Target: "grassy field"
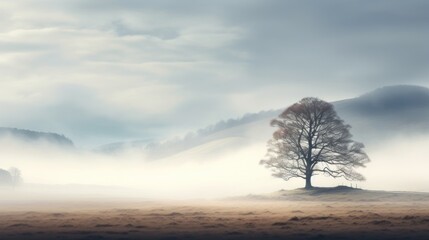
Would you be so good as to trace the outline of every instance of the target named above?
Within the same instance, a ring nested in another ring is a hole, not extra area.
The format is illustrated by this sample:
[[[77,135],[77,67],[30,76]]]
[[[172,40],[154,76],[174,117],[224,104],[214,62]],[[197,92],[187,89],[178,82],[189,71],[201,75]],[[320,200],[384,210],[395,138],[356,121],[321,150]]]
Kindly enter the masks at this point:
[[[266,196],[262,199],[254,196],[218,201],[179,201],[161,202],[116,200],[104,201],[100,200],[62,201],[48,201],[9,203],[0,205],[0,239],[423,239],[429,239],[429,199],[427,194],[360,191],[335,191],[327,193],[320,189],[315,192],[283,191],[273,194],[271,199]],[[374,199],[378,194],[386,195],[386,198]],[[351,194],[355,201],[350,201]],[[357,196],[362,197],[356,200]],[[282,195],[284,199],[279,199]]]

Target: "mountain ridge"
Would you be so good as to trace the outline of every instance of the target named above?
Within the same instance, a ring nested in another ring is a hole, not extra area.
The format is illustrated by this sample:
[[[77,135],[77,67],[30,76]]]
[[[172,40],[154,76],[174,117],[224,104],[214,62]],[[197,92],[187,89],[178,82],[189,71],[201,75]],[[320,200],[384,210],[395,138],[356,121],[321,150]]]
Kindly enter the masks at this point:
[[[395,134],[400,133],[407,134],[416,133],[429,133],[429,113],[429,88],[412,85],[396,85],[382,87],[366,93],[354,98],[331,102],[334,106],[339,116],[352,126],[352,132],[358,140],[366,143],[374,141],[374,139],[389,137],[392,133],[391,128],[395,129]],[[223,132],[229,131],[234,137],[246,135],[246,133],[232,130],[235,128],[242,128],[246,125],[255,124],[259,121],[264,122],[266,127],[258,126],[261,130],[261,136],[252,135],[252,137],[268,139],[273,130],[269,125],[270,120],[277,117],[285,109],[278,109],[245,114],[241,118],[237,118],[219,121],[217,123],[190,133],[181,139],[169,140],[162,142],[152,142],[141,145],[136,141],[117,145],[116,149],[107,149],[108,152],[122,151],[124,146],[136,145],[141,149],[153,153],[151,157],[158,158],[166,156],[172,153],[182,151],[195,146],[209,142],[214,139]],[[103,152],[108,145],[103,145],[96,149]]]
[[[4,127],[0,127],[0,136],[1,138],[8,137],[12,137],[18,139],[18,140],[27,141],[33,142],[42,140],[43,141],[57,145],[61,146],[74,147],[74,145],[73,141],[61,134],[49,132],[42,132],[24,129],[12,128]]]
[[[339,116],[352,126],[351,131],[358,141],[366,143],[374,141],[378,138],[386,138],[394,134],[424,134],[429,133],[429,88],[413,85],[394,85],[379,88],[356,97],[332,102]],[[155,159],[165,157],[223,137],[235,137],[250,138],[267,141],[274,130],[269,125],[270,120],[277,117],[284,109],[277,109],[245,114],[241,117],[227,119],[189,133],[181,138],[167,139],[163,141],[158,141],[151,139],[145,139],[134,141],[127,141],[105,144],[93,149],[97,152],[109,154],[120,152],[129,149],[136,149],[148,152],[150,157]],[[0,137],[11,136],[24,141],[35,141],[42,140],[62,146],[74,146],[73,141],[61,134],[14,128],[0,127]],[[254,132],[249,134],[249,130]]]

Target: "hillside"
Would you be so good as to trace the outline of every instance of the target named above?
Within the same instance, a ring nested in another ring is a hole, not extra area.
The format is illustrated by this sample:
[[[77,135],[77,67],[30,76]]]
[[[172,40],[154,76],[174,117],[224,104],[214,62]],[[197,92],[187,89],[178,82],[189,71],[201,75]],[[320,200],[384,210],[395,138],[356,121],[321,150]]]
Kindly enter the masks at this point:
[[[367,143],[372,143],[401,134],[405,136],[416,134],[429,134],[429,89],[417,86],[405,86],[393,86],[380,88],[356,98],[333,102],[338,113],[346,122],[352,126],[352,133],[359,139]]]
[[[58,134],[56,133],[52,133],[40,132],[28,130],[14,128],[10,128],[0,127],[0,138],[4,138],[8,137],[16,139],[21,141],[28,142],[44,141],[48,143],[56,145],[61,146],[73,147],[74,145],[72,141],[63,135]]]
[[[352,132],[356,139],[367,144],[379,144],[385,139],[398,135],[429,134],[429,89],[424,87],[401,85],[380,88],[355,98],[333,102],[334,106],[340,117],[352,126]],[[269,125],[270,120],[278,116],[284,109],[279,109],[244,115],[242,118],[225,120],[188,134],[181,139],[161,141],[140,141],[103,145],[96,150],[107,153],[124,151],[130,148],[137,148],[148,153],[151,158],[160,158],[172,155],[215,140],[232,137],[238,137],[243,139],[243,145],[249,142],[266,142],[270,137],[273,130]]]

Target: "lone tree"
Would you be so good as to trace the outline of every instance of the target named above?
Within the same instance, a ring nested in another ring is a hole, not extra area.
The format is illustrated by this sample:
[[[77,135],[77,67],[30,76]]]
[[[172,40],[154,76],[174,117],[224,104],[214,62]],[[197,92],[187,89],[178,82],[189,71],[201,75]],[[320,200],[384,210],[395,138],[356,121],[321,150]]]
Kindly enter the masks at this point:
[[[311,177],[315,175],[322,174],[336,178],[343,177],[348,180],[366,180],[362,175],[353,170],[357,167],[363,167],[370,161],[366,153],[363,151],[364,145],[351,140],[350,125],[345,124],[343,120],[339,118],[332,104],[321,100],[317,98],[305,98],[287,108],[278,118],[271,120],[271,126],[279,128],[273,133],[273,137],[268,143],[268,150],[265,158],[260,163],[273,170],[273,176],[288,180],[292,178],[300,178],[305,179],[305,189],[312,189]]]

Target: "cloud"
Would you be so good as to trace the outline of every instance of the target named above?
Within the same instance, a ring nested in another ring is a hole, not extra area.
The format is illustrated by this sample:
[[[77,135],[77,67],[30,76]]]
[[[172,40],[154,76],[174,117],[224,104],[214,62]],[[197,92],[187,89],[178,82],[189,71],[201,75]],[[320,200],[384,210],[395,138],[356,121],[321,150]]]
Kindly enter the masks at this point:
[[[424,66],[428,59],[426,43],[429,37],[429,33],[424,26],[428,19],[429,4],[419,1],[406,2],[392,1],[388,3],[383,1],[363,5],[356,1],[326,1],[322,2],[310,1],[291,2],[287,1],[269,1],[249,8],[232,17],[231,21],[246,26],[250,36],[237,44],[248,51],[253,60],[253,64],[260,66],[251,68],[258,77],[273,74],[272,81],[293,83],[298,81],[305,82],[307,86],[321,87],[329,94],[335,94],[339,87],[350,92],[346,85],[366,90],[377,86],[388,85],[407,82],[427,85],[427,81],[422,81],[428,73]]]
[[[380,1],[364,4],[357,1],[214,1],[141,1],[129,0],[61,1],[47,0],[39,1],[21,0],[1,3],[0,20],[0,51],[2,55],[0,62],[0,104],[6,117],[0,120],[0,125],[48,130],[72,135],[77,143],[95,145],[111,139],[159,137],[199,128],[222,119],[239,116],[245,112],[284,107],[304,96],[316,96],[330,100],[351,97],[384,85],[400,84],[415,84],[429,86],[427,69],[429,32],[425,26],[428,20],[429,4],[423,1]],[[92,137],[97,140],[85,142]],[[63,86],[74,86],[74,90]]]

